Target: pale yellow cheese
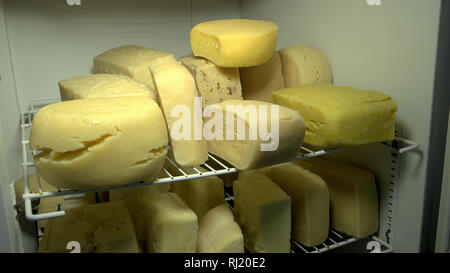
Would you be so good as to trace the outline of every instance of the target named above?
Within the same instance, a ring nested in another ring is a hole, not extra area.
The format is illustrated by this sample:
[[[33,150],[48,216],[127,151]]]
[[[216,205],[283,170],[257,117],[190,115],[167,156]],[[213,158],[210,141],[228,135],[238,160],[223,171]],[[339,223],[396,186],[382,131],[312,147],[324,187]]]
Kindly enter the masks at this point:
[[[376,91],[363,90],[350,87],[343,87],[331,85],[314,85],[280,90],[273,93],[274,103],[282,105],[297,110],[302,116],[306,123],[306,128],[305,143],[311,144],[325,148],[330,148],[342,146],[352,146],[385,141],[393,140],[395,135],[395,121],[397,109],[397,104],[390,96]]]
[[[328,238],[329,224],[329,210],[330,202],[329,193],[327,185],[322,178],[315,174],[292,163],[286,164],[271,168],[269,178],[291,197],[292,203],[292,230],[293,238],[304,245],[310,247],[318,245],[324,242]]]
[[[215,135],[208,143],[209,152],[218,156],[227,161],[235,167],[242,170],[258,168],[290,160],[296,157],[302,143],[305,131],[305,127],[303,119],[297,112],[279,105],[278,118],[274,115],[278,106],[264,102],[248,100],[229,100],[219,104],[209,105],[215,112],[222,113],[223,120],[221,128],[216,124],[214,129]],[[264,121],[267,125],[268,131],[270,137],[266,140],[261,139],[260,129]],[[227,115],[235,118],[235,126],[227,126]],[[205,126],[211,122],[215,122],[215,114],[210,117],[205,119]],[[244,124],[245,132],[239,132],[239,123]],[[272,122],[278,123],[278,138],[276,128]],[[265,108],[267,116],[260,114]],[[251,132],[254,129],[255,134],[252,140]],[[226,138],[230,135],[232,139]]]
[[[378,204],[377,189],[374,175],[368,171],[339,162],[318,158],[314,158],[306,160],[298,161],[299,165],[321,176],[327,184],[330,192],[330,197],[331,205],[330,209],[331,219],[331,227],[341,232],[358,238],[365,237],[374,233],[378,230]]]
[[[109,50],[99,55],[94,58],[94,67],[93,69],[95,74],[101,73],[112,74],[120,74],[128,76],[153,88],[154,88],[154,83],[148,68],[148,64],[152,61],[161,57],[168,56],[172,54],[163,51],[131,45],[126,45]]]
[[[286,47],[278,51],[281,59],[283,76],[285,85],[288,88],[306,85],[321,84],[332,84],[332,75],[330,67],[326,58],[322,52],[318,49],[310,46],[298,45]]]
[[[156,88],[159,95],[161,105],[164,112],[168,127],[175,159],[178,164],[182,166],[193,166],[203,164],[208,158],[207,144],[202,135],[202,118],[201,107],[199,111],[198,125],[200,129],[198,137],[195,133],[197,128],[194,125],[196,118],[196,113],[194,110],[194,99],[197,95],[197,91],[194,79],[188,69],[178,62],[171,56],[166,56],[149,63],[149,67],[154,78]],[[181,139],[174,138],[172,130],[178,131],[178,128],[172,129],[173,126],[182,119],[183,113],[181,116],[173,115],[172,111],[180,107],[184,107],[188,113],[185,113],[190,122],[186,126],[191,128],[186,128],[182,127],[182,130],[188,130],[185,136],[181,136]]]
[[[275,252],[290,253],[291,217],[291,198],[266,176],[259,174],[245,176],[234,182],[233,188],[234,194],[234,208],[235,218],[242,230],[244,237],[246,247],[252,252],[259,253],[270,253]]]
[[[264,63],[269,60],[272,56],[276,47],[278,34],[278,26],[272,22],[258,20],[236,19],[229,19],[227,20],[219,20],[200,23],[191,30],[190,37],[192,51],[195,56],[201,56],[210,60],[220,67],[246,67],[259,65]]]
[[[239,69],[242,88],[242,94],[244,99],[249,100],[258,100],[268,102],[272,102],[272,92],[281,89],[285,88],[280,57],[277,51],[273,56],[266,62],[258,66],[242,68]]]
[[[212,104],[228,100],[238,99],[242,99],[242,91],[240,77],[238,68],[227,68],[219,67],[205,58],[192,56],[181,57],[180,62],[186,66],[195,78],[198,93],[202,98],[202,103],[203,107]]]
[[[172,182],[171,191],[179,196],[196,214],[199,220],[211,209],[225,202],[224,195],[224,183],[219,177],[213,176],[204,177],[173,183]],[[196,169],[203,172],[208,171],[198,165]],[[183,170],[188,174],[193,174],[193,171],[190,172],[186,169]]]
[[[62,102],[63,101],[78,99],[103,98],[112,97],[135,96],[142,97],[148,97],[153,100],[158,101],[154,89],[127,76],[110,74],[93,74],[77,77],[72,77],[58,82]]]
[[[194,212],[174,193],[166,192],[168,193],[149,194],[143,195],[140,200],[138,223],[136,224],[138,235],[143,241],[144,251],[152,253],[192,253],[196,251],[198,235],[198,219]]]
[[[222,204],[208,211],[199,222],[197,252],[200,253],[244,253],[244,242],[242,233],[239,225],[235,222],[233,214],[227,204]]]
[[[40,174],[48,183],[61,188],[80,189],[92,189],[117,186],[139,182],[143,179],[156,175],[164,164],[168,141],[166,127],[163,115],[158,105],[152,100],[148,98],[124,97],[100,99],[75,100],[52,104],[45,107],[38,111],[33,121],[30,136],[30,149],[38,149],[43,151],[34,158],[34,163]]]

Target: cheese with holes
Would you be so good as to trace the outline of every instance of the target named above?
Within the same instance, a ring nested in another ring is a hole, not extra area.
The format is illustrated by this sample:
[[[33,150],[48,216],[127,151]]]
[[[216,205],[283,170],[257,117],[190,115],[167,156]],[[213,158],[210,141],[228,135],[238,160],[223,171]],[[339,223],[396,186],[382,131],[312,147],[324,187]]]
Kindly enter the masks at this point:
[[[139,201],[140,205],[139,216],[137,225],[138,235],[143,241],[144,251],[151,253],[194,253],[196,250],[198,235],[198,219],[194,212],[174,193],[167,192],[155,194],[143,195]]]
[[[239,68],[242,87],[243,98],[247,100],[258,100],[268,102],[272,102],[272,92],[281,89],[285,88],[280,57],[277,51],[273,56],[266,62],[258,66],[242,68]]]
[[[285,86],[288,88],[306,85],[321,84],[332,84],[332,75],[330,67],[326,58],[322,52],[318,49],[310,46],[298,45],[289,46],[279,50]]]
[[[203,107],[212,104],[228,100],[238,99],[242,99],[242,90],[238,68],[225,68],[216,66],[215,64],[205,58],[192,56],[188,56],[180,58],[181,63],[185,65],[194,76],[199,95],[202,97],[202,103]]]
[[[311,247],[321,244],[327,239],[329,228],[329,209],[330,201],[328,187],[321,177],[292,163],[288,163],[270,169],[270,179],[291,197],[292,203],[292,233],[294,239],[306,246]]]
[[[211,209],[225,202],[224,195],[224,183],[218,176],[210,176],[208,177],[204,177],[173,183],[172,182],[171,191],[179,196],[196,214],[199,219],[200,219]],[[188,174],[195,174],[196,172],[183,167],[183,171]],[[195,168],[205,173],[207,170],[199,166]]]
[[[148,98],[125,97],[121,98],[111,98],[67,101],[46,106],[39,110],[33,121],[30,136],[30,148],[43,151],[34,157],[34,163],[40,174],[48,183],[61,188],[78,189],[93,189],[118,186],[138,182],[145,178],[156,175],[163,166],[167,152],[168,139],[164,117],[157,103]]]
[[[244,253],[244,242],[242,233],[239,225],[235,222],[233,214],[227,204],[222,204],[208,211],[206,215],[199,221],[197,253]]]
[[[305,132],[304,122],[301,116],[297,112],[285,107],[264,102],[248,100],[231,100],[212,105],[208,107],[213,113],[210,117],[206,118],[204,123],[206,128],[214,126],[214,132],[208,140],[208,148],[211,153],[216,155],[227,161],[235,167],[242,170],[258,168],[286,161],[295,158],[301,146]],[[221,125],[217,120],[220,115],[222,119]]]
[[[168,56],[172,54],[163,51],[131,45],[128,45],[115,48],[107,51],[99,55],[94,58],[94,67],[93,69],[95,74],[101,73],[110,74],[120,74],[128,76],[138,81],[143,83],[152,88],[154,88],[153,80],[148,68],[150,62],[161,57]]]
[[[291,201],[290,197],[266,176],[259,174],[245,176],[236,181],[233,186],[234,196],[234,208],[235,218],[242,230],[244,237],[246,247],[252,252],[257,253],[290,253],[291,217]]]
[[[205,22],[196,25],[191,31],[190,38],[192,50],[194,55],[204,57],[210,60],[220,67],[246,67],[259,65],[264,63],[269,60],[272,56],[276,47],[278,34],[278,26],[272,22],[258,20],[236,19],[230,19],[226,20],[220,20]]]
[[[103,98],[112,97],[135,96],[142,97],[148,97],[157,102],[157,98],[154,90],[146,85],[135,80],[127,76],[110,74],[93,74],[77,77],[72,77],[58,82],[62,102],[63,101],[78,99]]]
[[[393,140],[395,135],[395,121],[397,109],[397,104],[390,96],[376,91],[363,90],[350,87],[345,87],[330,85],[314,85],[280,90],[273,93],[274,103],[282,105],[297,110],[302,116],[306,123],[306,130],[305,143],[311,144],[325,148],[330,148],[342,146],[352,146]]]
[[[175,160],[180,166],[193,166],[203,164],[208,158],[207,144],[202,135],[202,118],[201,107],[194,108],[195,104],[194,99],[197,95],[197,91],[194,79],[188,69],[178,62],[171,56],[158,59],[148,64],[154,78],[156,88],[159,95],[161,105],[164,112],[168,127]]]
[[[306,160],[298,161],[297,164],[321,176],[327,184],[330,192],[331,210],[331,227],[341,232],[358,238],[365,237],[374,233],[378,230],[378,204],[377,189],[374,175],[368,171],[339,162],[318,158],[313,158]]]

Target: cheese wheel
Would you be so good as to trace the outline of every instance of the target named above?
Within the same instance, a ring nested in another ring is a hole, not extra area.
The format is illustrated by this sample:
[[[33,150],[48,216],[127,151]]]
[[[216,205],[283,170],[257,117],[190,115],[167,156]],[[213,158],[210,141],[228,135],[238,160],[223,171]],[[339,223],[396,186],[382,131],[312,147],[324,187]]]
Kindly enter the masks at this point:
[[[282,67],[282,71],[284,79],[285,87],[289,88],[292,87],[296,87],[305,85],[320,84],[332,84],[332,75],[330,67],[326,58],[322,52],[318,49],[310,46],[295,45],[286,47],[278,51],[281,59]]]
[[[120,74],[128,76],[140,82],[145,84],[151,88],[154,88],[153,80],[150,73],[149,74],[148,66],[150,62],[161,57],[168,56],[172,54],[163,51],[132,45],[126,45],[109,50],[99,55],[94,58],[94,65],[93,69],[95,74],[101,73],[112,74]]]
[[[192,56],[186,56],[181,58],[180,59],[181,63],[185,65],[194,76],[199,95],[202,97],[202,103],[203,107],[211,104],[218,103],[227,100],[242,99],[242,90],[238,68],[225,68],[219,67],[205,58]]]
[[[153,89],[142,83],[136,81],[129,77],[121,75],[105,74],[95,74],[91,75],[87,75],[78,77],[72,77],[58,82],[62,102],[63,101],[78,99],[102,98],[115,97],[131,96],[148,97],[153,100],[157,100],[155,92]]]
[[[277,51],[273,56],[266,62],[258,66],[242,68],[239,68],[242,87],[242,93],[245,100],[258,100],[268,102],[272,102],[272,92],[281,89],[285,87],[280,57]]]
[[[191,30],[190,37],[192,50],[194,55],[204,57],[221,67],[246,67],[259,65],[264,63],[269,60],[272,56],[276,47],[278,34],[278,29],[277,25],[271,22],[258,20],[236,19],[229,19],[227,20],[219,20],[200,23]]]
[[[41,176],[49,183],[60,188],[81,189],[94,189],[117,186],[139,182],[143,179],[156,175],[164,163],[167,150],[168,138],[163,115],[158,105],[149,98],[126,97],[121,98],[111,98],[68,101],[49,105],[39,110],[33,121],[30,136],[30,148],[43,151],[34,157],[34,163]]]

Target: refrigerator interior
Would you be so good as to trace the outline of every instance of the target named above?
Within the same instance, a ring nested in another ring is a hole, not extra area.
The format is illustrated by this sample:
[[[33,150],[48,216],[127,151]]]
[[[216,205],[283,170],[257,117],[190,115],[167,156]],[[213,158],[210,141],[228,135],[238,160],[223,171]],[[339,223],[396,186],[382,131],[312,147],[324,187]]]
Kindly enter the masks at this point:
[[[18,237],[11,193],[11,182],[22,177],[22,150],[20,121],[21,113],[27,111],[33,99],[59,97],[57,82],[65,78],[92,73],[92,58],[108,49],[122,45],[133,44],[168,51],[179,57],[190,54],[189,31],[197,23],[208,20],[231,18],[263,19],[275,22],[279,27],[278,49],[294,44],[312,45],[322,50],[327,57],[332,70],[334,84],[354,86],[363,89],[377,90],[391,95],[399,107],[396,125],[397,135],[420,143],[420,148],[402,155],[395,171],[401,176],[395,176],[395,205],[392,209],[395,215],[392,219],[393,234],[390,243],[397,252],[418,252],[421,247],[421,241],[427,173],[433,171],[429,165],[433,100],[441,4],[440,0],[381,0],[381,5],[368,5],[373,1],[359,0],[287,0],[281,1],[259,0],[182,0],[160,1],[80,0],[81,5],[68,5],[76,1],[55,0],[43,1],[21,0],[0,0],[0,95],[0,187],[2,201],[0,205],[0,251],[34,251],[36,246],[35,234],[24,232]],[[364,147],[352,149],[331,155],[370,169],[380,179],[389,183],[391,158],[391,147],[381,144],[375,144]],[[387,219],[387,209],[384,205],[379,219]],[[388,193],[379,190],[382,199],[387,201]],[[380,227],[385,225],[380,220]]]

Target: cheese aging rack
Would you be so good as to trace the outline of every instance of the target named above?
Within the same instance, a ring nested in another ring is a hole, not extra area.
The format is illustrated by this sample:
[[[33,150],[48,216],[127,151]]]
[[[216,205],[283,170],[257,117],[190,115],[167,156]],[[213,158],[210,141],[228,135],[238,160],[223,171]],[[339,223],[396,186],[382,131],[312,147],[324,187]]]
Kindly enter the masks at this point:
[[[28,175],[36,171],[32,159],[37,152],[29,149],[29,134],[33,118],[39,109],[48,104],[58,102],[60,98],[45,98],[32,101],[29,111],[21,113],[20,121],[22,152],[23,160],[22,164],[24,181],[24,192],[22,199],[25,215],[28,220],[37,221],[65,216],[65,211],[61,210],[47,213],[33,214],[33,201],[43,198],[62,195],[66,196],[87,193],[138,187],[164,183],[171,183],[205,177],[235,173],[240,171],[223,160],[210,154],[207,162],[201,165],[202,170],[193,166],[188,170],[177,165],[174,159],[168,156],[161,173],[151,181],[142,181],[138,183],[110,188],[87,190],[73,190],[59,189],[53,192],[42,191],[38,175],[36,175],[38,190],[32,193],[29,183]],[[397,186],[399,177],[400,157],[404,153],[419,148],[418,144],[413,141],[397,137],[391,142],[384,142],[378,144],[392,149],[391,173],[389,177],[393,180],[388,183],[389,188],[384,190],[390,193],[388,202],[380,202],[380,224],[379,237],[375,235],[360,239],[354,238],[330,229],[329,236],[325,242],[315,247],[306,247],[292,239],[291,243],[291,252],[300,253],[320,253],[363,240],[369,240],[376,245],[375,252],[393,252],[393,247],[389,244],[392,239],[392,230],[393,208],[396,200]],[[347,150],[346,148],[339,148],[326,150],[305,144],[301,148],[297,156],[293,161],[331,154]],[[232,190],[225,188],[225,200],[231,208],[233,201]],[[14,191],[13,200],[17,198]],[[383,224],[381,219],[387,219]],[[16,208],[20,204],[15,204]]]

